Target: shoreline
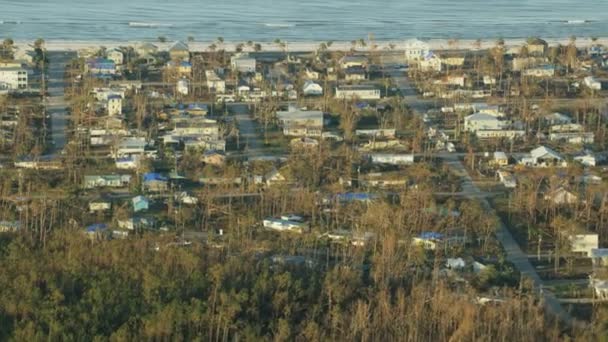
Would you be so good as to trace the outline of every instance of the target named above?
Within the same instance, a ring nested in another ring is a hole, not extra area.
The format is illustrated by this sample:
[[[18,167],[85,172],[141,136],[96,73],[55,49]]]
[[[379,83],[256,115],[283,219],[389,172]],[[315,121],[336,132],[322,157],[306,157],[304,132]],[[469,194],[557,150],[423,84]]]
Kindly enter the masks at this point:
[[[133,41],[73,40],[45,40],[45,46],[48,51],[75,51],[100,47],[113,48],[124,46],[135,46],[145,42],[154,44],[162,51],[168,50],[174,41],[164,43],[145,40]],[[423,41],[428,43],[431,50],[477,50],[476,39],[467,39],[451,41],[450,39],[432,39]],[[228,52],[234,52],[238,44],[242,44],[244,42],[225,42],[221,44],[212,41],[202,42],[187,42],[191,52],[200,52],[209,51],[209,46],[214,44]],[[297,52],[311,52],[316,50],[323,41],[285,41],[288,51]],[[394,51],[403,51],[405,42],[413,39],[403,39],[405,40],[375,41],[378,51],[390,51],[392,46]],[[350,41],[334,41],[328,51],[349,51],[353,46]],[[273,42],[254,42],[262,45],[262,52],[280,52],[284,50],[279,45]],[[510,48],[521,46],[528,38],[504,38],[505,47]],[[549,38],[545,39],[550,46],[559,44],[568,45],[570,38]],[[587,37],[576,38],[576,45],[580,48],[588,47],[594,43]],[[15,45],[18,49],[27,50],[31,49],[32,41],[16,40]],[[493,47],[499,38],[492,39],[482,39],[480,49],[487,49]],[[596,44],[608,45],[608,37],[598,37]],[[357,46],[355,51],[366,52],[371,49],[367,46],[363,47]],[[254,50],[245,44],[242,51],[251,52]]]

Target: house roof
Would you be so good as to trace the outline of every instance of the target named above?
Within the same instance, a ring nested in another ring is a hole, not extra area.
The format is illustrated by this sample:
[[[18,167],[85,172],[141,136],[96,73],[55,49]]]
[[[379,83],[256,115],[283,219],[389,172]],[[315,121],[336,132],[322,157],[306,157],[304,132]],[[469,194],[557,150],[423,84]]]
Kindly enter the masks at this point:
[[[489,114],[483,113],[476,113],[466,117],[465,120],[469,121],[473,120],[474,121],[498,121],[498,119],[494,116]]]
[[[310,111],[295,109],[291,109],[287,111],[278,111],[276,114],[278,119],[282,121],[297,120],[295,119],[303,120],[307,119],[312,120],[322,120],[323,116],[323,111]]]
[[[144,182],[153,181],[165,181],[168,179],[159,173],[154,173],[150,172],[143,175]]]
[[[181,41],[176,41],[171,47],[169,51],[173,52],[182,51],[189,51],[189,48],[187,44]]]
[[[107,229],[107,225],[103,223],[98,223],[96,224],[92,224],[86,227],[86,231],[89,232],[95,232],[102,231]]]
[[[141,195],[139,195],[137,196],[132,198],[132,201],[134,204],[140,202],[148,202],[148,199]]]
[[[552,158],[561,160],[563,158],[558,153],[551,149],[547,147],[543,146],[540,146],[530,152],[530,155],[534,158],[538,159],[539,158],[546,158],[547,156]]]

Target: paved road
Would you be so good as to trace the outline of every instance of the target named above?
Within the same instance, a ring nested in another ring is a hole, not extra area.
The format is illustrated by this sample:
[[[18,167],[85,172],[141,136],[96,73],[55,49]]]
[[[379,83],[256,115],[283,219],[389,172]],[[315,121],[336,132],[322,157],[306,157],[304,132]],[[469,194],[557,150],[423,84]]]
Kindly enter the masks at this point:
[[[55,156],[60,154],[66,143],[67,112],[66,111],[67,104],[64,98],[65,90],[64,73],[67,62],[75,56],[74,53],[62,52],[49,52],[48,88],[49,96],[47,99],[47,113],[51,115],[51,137],[54,144],[51,149],[51,154]]]
[[[411,108],[420,113],[424,113],[430,109],[435,108],[437,105],[435,100],[431,100],[423,99],[419,98],[414,86],[411,83],[409,79],[406,75],[404,71],[400,71],[396,69],[394,69],[388,73],[394,82],[396,86],[399,90],[405,101]]]
[[[559,300],[550,291],[543,289],[546,285],[540,277],[528,259],[527,254],[523,252],[505,224],[499,218],[496,235],[497,239],[502,245],[508,259],[518,269],[520,273],[533,281],[534,287],[538,294],[543,296],[546,309],[564,322],[572,326],[580,324],[562,307]],[[480,195],[481,191],[473,182],[470,176],[464,166],[460,161],[457,156],[449,154],[445,154],[441,157],[454,173],[463,179],[462,192],[468,193],[471,198],[475,198],[479,200],[483,208],[489,213],[494,213],[494,210],[488,201]]]
[[[229,104],[229,110],[233,113],[238,126],[240,143],[241,146],[246,146],[245,154],[249,157],[254,157],[262,155],[269,151],[264,151],[264,147],[261,127],[258,122],[254,120],[250,112],[248,105],[240,103],[235,103],[233,104]]]

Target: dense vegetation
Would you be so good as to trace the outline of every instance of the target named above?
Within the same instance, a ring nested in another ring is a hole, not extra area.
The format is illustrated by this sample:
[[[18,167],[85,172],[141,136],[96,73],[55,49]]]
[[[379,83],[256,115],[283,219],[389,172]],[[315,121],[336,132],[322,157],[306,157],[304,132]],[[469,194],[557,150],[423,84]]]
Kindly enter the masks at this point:
[[[425,278],[413,269],[403,272],[398,249],[393,252],[394,272],[383,268],[388,251],[384,250],[352,256],[349,262],[318,264],[286,262],[277,263],[260,251],[241,253],[236,250],[248,250],[247,246],[216,248],[196,244],[186,248],[173,247],[154,236],[136,240],[92,241],[75,232],[58,231],[43,249],[32,246],[25,237],[2,236],[0,262],[0,340],[173,340],[394,340],[439,341],[443,340],[530,341],[555,340],[564,336],[555,326],[547,323],[541,307],[526,295],[525,287],[506,295],[512,298],[503,303],[478,305],[472,291],[455,292],[442,280]],[[356,259],[365,260],[363,265],[355,266]]]

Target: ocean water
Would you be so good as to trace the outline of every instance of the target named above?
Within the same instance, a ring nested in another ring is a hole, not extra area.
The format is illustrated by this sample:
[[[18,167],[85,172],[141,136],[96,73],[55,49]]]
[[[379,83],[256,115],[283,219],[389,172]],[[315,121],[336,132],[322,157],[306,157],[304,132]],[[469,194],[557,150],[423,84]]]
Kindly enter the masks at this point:
[[[210,41],[222,36],[227,41],[271,41],[277,38],[289,41],[349,40],[367,38],[371,32],[377,40],[396,40],[415,37],[422,38],[452,38],[465,39],[488,38],[517,38],[540,36],[549,38],[608,36],[608,0],[333,0],[72,0],[0,0],[0,38],[31,39],[42,37],[48,40],[154,40],[161,35],[171,39],[185,39],[190,35],[198,41]]]

